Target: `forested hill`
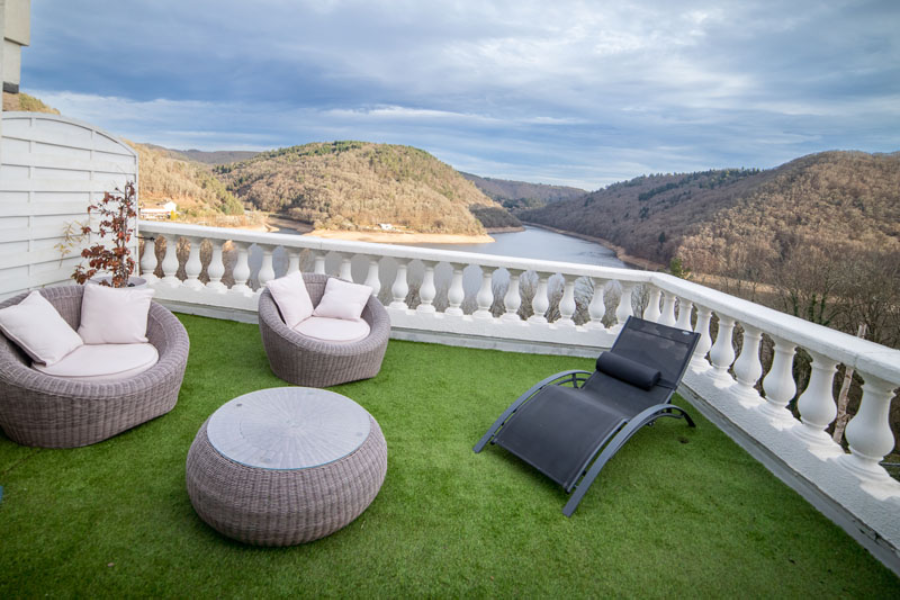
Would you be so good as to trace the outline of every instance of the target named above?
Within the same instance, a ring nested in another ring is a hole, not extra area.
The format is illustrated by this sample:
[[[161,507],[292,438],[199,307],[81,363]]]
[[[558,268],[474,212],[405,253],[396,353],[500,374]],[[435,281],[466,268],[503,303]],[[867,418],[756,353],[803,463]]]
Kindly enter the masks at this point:
[[[178,150],[168,149],[169,152],[174,153],[175,156],[186,160],[193,161],[210,165],[218,165],[231,163],[250,159],[260,153],[253,151],[203,151],[194,149],[186,150]]]
[[[483,192],[488,196],[508,208],[520,208],[539,207],[549,203],[573,199],[588,194],[586,190],[573,187],[531,183],[520,181],[507,180],[482,177],[470,173],[460,172],[462,176],[471,181]]]
[[[139,154],[140,194],[142,204],[149,205],[174,200],[178,205],[180,215],[190,217],[207,216],[220,214],[233,215],[244,214],[243,206],[212,173],[206,165],[178,158],[166,149],[158,146],[128,142]]]
[[[314,143],[261,153],[247,161],[215,167],[215,172],[234,194],[247,204],[262,210],[285,215],[318,228],[353,230],[373,229],[386,222],[413,232],[471,234],[483,233],[485,229],[473,213],[482,207],[505,211],[452,168],[423,151],[412,147],[351,141],[326,143]]]
[[[735,270],[754,265],[763,270],[767,261],[776,260],[801,244],[808,249],[825,245],[833,249],[868,249],[895,253],[900,246],[900,153],[874,154],[835,151],[805,156],[771,170],[726,169],[692,173],[643,176],[609,186],[579,199],[554,204],[519,214],[523,220],[606,239],[624,248],[629,254],[666,263],[675,256],[683,260],[689,267],[708,273],[735,275]]]

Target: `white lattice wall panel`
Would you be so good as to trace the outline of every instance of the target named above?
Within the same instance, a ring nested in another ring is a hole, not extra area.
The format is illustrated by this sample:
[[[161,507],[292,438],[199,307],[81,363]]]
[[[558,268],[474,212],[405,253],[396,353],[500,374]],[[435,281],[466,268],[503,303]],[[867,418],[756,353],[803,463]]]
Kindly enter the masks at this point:
[[[138,161],[136,153],[122,141],[92,126],[53,115],[39,113],[3,112],[0,164],[0,300],[27,289],[69,282],[71,273],[80,260],[78,247],[70,256],[64,256],[56,246],[65,240],[64,232],[67,225],[87,221],[87,206],[101,199],[106,191],[122,190],[128,180],[137,183]]]

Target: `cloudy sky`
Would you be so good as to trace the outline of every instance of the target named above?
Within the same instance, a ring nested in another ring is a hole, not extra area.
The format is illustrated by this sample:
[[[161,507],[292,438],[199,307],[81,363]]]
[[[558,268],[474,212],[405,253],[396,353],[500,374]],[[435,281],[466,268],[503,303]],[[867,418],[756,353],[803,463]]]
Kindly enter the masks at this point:
[[[23,51],[22,88],[71,117],[90,122],[125,138],[177,148],[261,150],[310,142],[349,139],[410,145],[423,148],[456,168],[486,176],[573,185],[591,190],[642,174],[733,167],[771,167],[808,153],[832,149],[890,152],[900,150],[900,7],[898,0],[696,0],[624,1],[512,0],[35,0],[32,4],[32,45]]]

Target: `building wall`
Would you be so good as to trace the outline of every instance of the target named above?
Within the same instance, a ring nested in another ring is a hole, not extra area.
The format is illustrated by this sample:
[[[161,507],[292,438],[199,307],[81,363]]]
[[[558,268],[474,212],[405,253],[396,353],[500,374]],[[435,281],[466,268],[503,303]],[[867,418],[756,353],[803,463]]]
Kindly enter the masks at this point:
[[[21,48],[30,44],[30,0],[3,0],[3,47],[0,59],[2,63],[2,71],[3,91],[10,93],[18,93],[20,84],[21,64]]]

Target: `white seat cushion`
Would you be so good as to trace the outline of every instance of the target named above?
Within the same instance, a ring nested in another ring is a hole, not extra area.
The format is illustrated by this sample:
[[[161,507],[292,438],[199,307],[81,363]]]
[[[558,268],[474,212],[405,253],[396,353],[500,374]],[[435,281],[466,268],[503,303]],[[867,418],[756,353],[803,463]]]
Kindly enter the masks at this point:
[[[61,360],[50,366],[34,363],[32,368],[49,375],[82,381],[107,380],[115,380],[129,378],[149,369],[158,362],[159,356],[155,346],[149,343],[137,343],[133,344],[86,344],[74,350]]]
[[[348,343],[360,341],[366,338],[370,332],[370,327],[364,319],[351,320],[325,317],[317,317],[313,316],[299,323],[294,329],[298,333],[320,341],[336,343]]]

